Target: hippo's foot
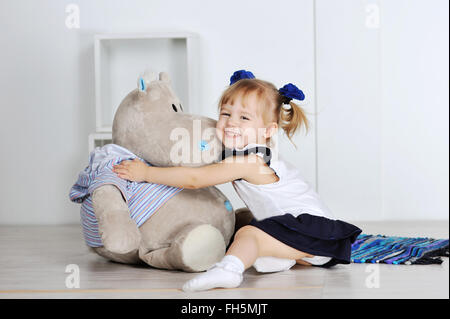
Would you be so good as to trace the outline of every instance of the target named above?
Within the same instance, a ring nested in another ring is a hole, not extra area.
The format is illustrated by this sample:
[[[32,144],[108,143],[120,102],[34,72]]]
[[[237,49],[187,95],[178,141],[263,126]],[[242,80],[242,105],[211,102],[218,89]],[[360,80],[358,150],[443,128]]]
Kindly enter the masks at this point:
[[[104,247],[96,247],[91,249],[99,255],[107,259],[118,263],[129,264],[139,264],[144,263],[140,260],[137,249],[133,251],[124,254],[116,253],[109,251]]]
[[[139,250],[139,255],[142,260],[153,267],[167,269],[178,269],[190,272],[200,272],[208,269],[223,258],[226,246],[223,236],[218,229],[208,224],[192,224],[185,227],[182,232],[178,234],[169,247],[161,248],[156,250],[148,251],[142,246]]]
[[[126,254],[138,249],[141,239],[141,234],[135,221],[130,216],[127,205],[124,200],[121,193],[117,187],[113,185],[105,185],[98,188],[93,192],[92,199],[94,211],[98,222],[99,231],[103,245],[107,251],[118,254]]]
[[[104,247],[110,252],[118,254],[126,254],[137,250],[140,244],[141,236],[138,228],[136,224],[129,216],[128,210],[126,211],[111,211],[104,214],[101,225],[99,221],[99,229]]]

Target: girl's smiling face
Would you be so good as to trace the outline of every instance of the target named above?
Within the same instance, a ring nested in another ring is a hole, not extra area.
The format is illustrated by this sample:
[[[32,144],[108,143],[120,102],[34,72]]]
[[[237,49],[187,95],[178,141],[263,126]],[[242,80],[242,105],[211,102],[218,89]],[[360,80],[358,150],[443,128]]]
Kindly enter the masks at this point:
[[[233,105],[225,104],[221,106],[219,118],[216,125],[216,132],[218,137],[222,142],[225,147],[231,149],[236,148],[241,149],[251,143],[262,144],[266,144],[268,138],[273,134],[277,127],[277,123],[270,123],[270,125],[266,126],[262,117],[257,108],[258,106],[257,101],[253,93],[246,99],[248,103],[244,106],[241,97],[235,99]]]

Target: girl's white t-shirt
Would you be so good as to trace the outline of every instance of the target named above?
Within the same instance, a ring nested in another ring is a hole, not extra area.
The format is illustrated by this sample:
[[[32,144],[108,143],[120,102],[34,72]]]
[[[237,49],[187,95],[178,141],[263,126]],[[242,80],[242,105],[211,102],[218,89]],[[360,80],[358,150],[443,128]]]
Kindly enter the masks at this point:
[[[334,216],[330,210],[321,200],[318,194],[303,177],[298,169],[278,154],[277,158],[272,157],[269,167],[274,171],[279,178],[277,182],[259,185],[250,183],[243,179],[233,181],[232,184],[237,193],[257,220],[288,213],[296,217],[303,213],[324,217],[335,220]],[[259,144],[249,144],[240,151],[257,146],[268,146]],[[263,153],[256,154],[263,157]]]

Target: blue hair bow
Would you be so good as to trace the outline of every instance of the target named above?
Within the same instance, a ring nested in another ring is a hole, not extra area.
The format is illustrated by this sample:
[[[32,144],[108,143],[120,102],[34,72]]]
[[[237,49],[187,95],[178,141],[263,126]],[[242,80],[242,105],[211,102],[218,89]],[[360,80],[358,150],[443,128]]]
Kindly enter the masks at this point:
[[[302,101],[306,98],[302,90],[301,91],[298,87],[291,83],[288,83],[281,88],[279,89],[279,93],[286,98],[286,104],[290,102],[293,98],[294,99]]]
[[[298,88],[298,87],[291,83],[288,83],[278,90],[281,96],[285,97],[285,104],[289,103],[292,99],[303,101],[305,98],[303,91]],[[251,79],[255,78],[255,77],[252,72],[244,70],[239,70],[234,72],[230,79],[230,85],[231,85],[238,81],[242,79]]]
[[[255,78],[255,77],[252,72],[244,70],[239,70],[234,72],[230,79],[230,85],[234,84],[236,82],[242,79],[251,79]]]

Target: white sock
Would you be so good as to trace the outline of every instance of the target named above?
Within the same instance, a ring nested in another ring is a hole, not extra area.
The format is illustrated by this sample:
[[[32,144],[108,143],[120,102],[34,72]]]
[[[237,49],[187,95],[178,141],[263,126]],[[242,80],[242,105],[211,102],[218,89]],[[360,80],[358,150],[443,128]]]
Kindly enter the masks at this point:
[[[239,286],[243,279],[242,275],[245,269],[245,267],[241,260],[235,256],[231,255],[226,255],[222,260],[204,273],[198,275],[184,284],[182,288],[185,292],[206,290],[214,288],[234,288]]]
[[[305,257],[301,259],[307,262],[308,262],[313,265],[322,265],[326,263],[332,259],[331,257],[321,256],[315,256],[310,258],[306,257]]]
[[[289,269],[296,264],[296,260],[290,259],[280,258],[268,256],[263,256],[265,257],[258,257],[253,265],[253,266],[256,270],[256,271],[264,273],[269,272],[275,272],[284,271]]]

